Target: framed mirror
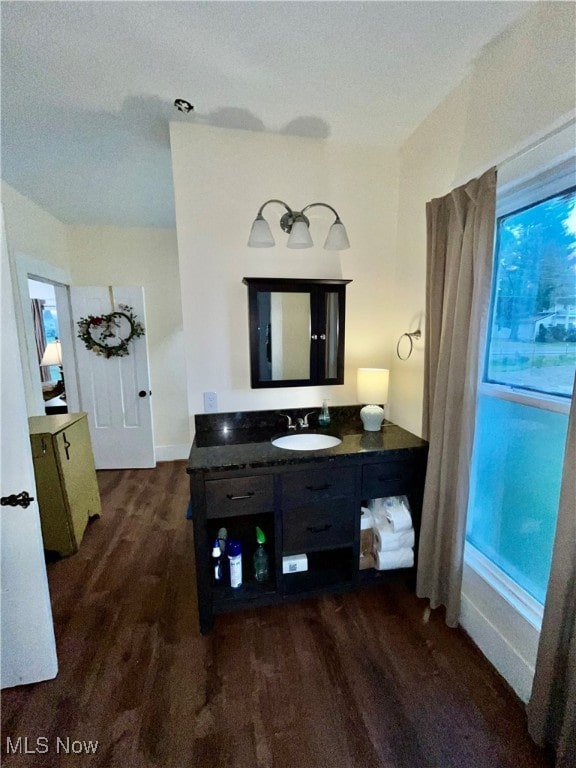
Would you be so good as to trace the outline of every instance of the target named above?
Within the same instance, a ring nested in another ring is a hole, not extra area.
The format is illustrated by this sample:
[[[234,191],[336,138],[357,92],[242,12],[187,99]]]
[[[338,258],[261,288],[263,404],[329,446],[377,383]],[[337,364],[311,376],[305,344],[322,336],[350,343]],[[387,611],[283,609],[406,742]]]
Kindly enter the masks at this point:
[[[318,280],[271,278],[246,278],[242,280],[248,287],[251,388],[309,386],[321,384],[342,384],[344,375],[345,297],[346,285],[352,281],[334,279]]]

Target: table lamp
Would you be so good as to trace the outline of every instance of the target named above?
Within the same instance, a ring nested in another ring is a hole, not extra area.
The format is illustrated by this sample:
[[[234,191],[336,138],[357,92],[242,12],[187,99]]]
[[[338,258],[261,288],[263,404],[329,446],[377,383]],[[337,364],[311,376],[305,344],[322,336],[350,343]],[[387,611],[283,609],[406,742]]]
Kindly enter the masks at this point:
[[[64,391],[64,380],[62,362],[61,343],[57,338],[55,341],[47,343],[40,365],[44,367],[54,366],[58,366],[61,379],[60,387]]]
[[[365,431],[375,432],[380,430],[384,416],[384,410],[379,404],[386,405],[388,396],[389,376],[389,369],[369,368],[359,368],[357,374],[357,395],[359,402],[365,404],[360,413]]]

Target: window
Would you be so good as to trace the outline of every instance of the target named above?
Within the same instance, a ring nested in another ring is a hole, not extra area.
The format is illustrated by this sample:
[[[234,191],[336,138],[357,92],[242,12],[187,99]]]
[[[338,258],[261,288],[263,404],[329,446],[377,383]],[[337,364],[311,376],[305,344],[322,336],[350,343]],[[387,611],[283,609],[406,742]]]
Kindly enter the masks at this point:
[[[571,189],[498,218],[497,227],[495,290],[488,355],[486,380],[522,389],[569,397],[571,393],[576,359],[576,189]]]
[[[550,178],[543,184],[532,184],[519,195],[517,190],[507,199],[499,198],[498,205],[492,303],[483,382],[479,389],[468,520],[467,541],[541,605],[545,600],[557,514],[570,397],[576,363],[576,193],[573,164],[569,176],[562,177],[564,186],[550,191]]]

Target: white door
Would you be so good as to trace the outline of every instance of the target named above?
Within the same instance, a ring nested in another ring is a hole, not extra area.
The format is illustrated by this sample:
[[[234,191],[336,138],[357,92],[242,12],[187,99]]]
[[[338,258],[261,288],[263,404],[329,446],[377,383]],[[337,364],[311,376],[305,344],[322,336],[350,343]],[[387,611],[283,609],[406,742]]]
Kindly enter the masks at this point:
[[[26,507],[5,505],[0,506],[0,571],[1,575],[0,674],[0,687],[5,688],[54,678],[58,671],[55,641],[38,506],[36,499]],[[18,496],[24,491],[35,498],[36,494],[25,401],[23,375],[16,329],[12,287],[5,236],[3,214],[1,218],[1,268],[0,383],[1,387],[0,408],[0,491],[3,498]]]
[[[146,328],[144,292],[142,287],[70,287],[70,300],[75,341],[80,409],[88,414],[96,469],[145,468],[155,467],[155,462],[147,340],[146,329],[144,335],[130,340],[128,356],[107,358],[88,349],[82,340],[77,337],[79,319],[87,317],[106,315],[128,306],[137,320]],[[118,331],[121,337],[127,330],[121,326]],[[97,327],[92,326],[93,336],[98,337]]]

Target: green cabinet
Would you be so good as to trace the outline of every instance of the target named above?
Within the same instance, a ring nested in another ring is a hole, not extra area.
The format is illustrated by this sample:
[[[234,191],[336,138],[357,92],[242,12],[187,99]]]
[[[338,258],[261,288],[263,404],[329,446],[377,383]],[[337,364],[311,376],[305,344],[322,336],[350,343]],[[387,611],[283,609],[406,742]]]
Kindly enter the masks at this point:
[[[89,517],[100,516],[101,504],[86,413],[29,417],[29,428],[44,546],[45,550],[54,551],[63,556],[75,553],[79,548]]]

